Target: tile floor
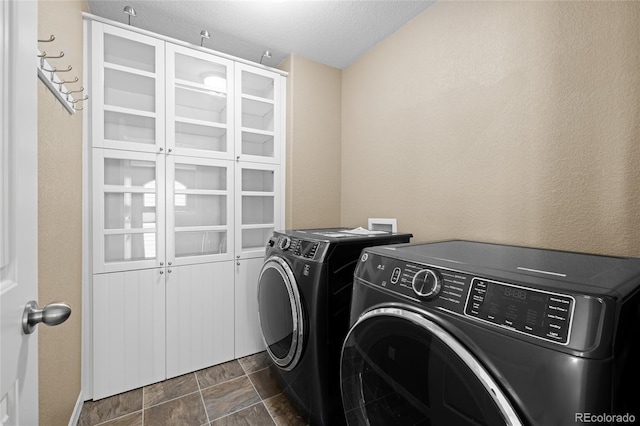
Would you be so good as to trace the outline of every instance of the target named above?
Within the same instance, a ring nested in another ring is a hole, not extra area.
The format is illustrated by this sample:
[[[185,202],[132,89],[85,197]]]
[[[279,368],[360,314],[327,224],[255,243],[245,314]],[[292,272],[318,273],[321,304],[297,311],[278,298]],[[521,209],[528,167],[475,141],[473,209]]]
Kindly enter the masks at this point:
[[[269,368],[270,359],[265,351],[257,354],[191,373],[97,401],[85,401],[78,423],[79,426],[174,426],[220,426],[251,425],[304,426],[305,422],[282,392]]]

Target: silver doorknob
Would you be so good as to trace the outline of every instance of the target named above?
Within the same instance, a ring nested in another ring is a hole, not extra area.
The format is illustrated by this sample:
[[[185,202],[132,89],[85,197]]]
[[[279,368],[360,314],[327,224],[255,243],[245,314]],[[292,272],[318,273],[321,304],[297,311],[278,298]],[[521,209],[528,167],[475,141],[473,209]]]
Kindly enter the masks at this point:
[[[32,334],[37,324],[42,322],[50,326],[58,325],[66,321],[71,314],[71,309],[68,304],[61,302],[50,303],[40,310],[36,301],[31,301],[26,304],[25,309],[23,314],[22,327],[25,334]]]

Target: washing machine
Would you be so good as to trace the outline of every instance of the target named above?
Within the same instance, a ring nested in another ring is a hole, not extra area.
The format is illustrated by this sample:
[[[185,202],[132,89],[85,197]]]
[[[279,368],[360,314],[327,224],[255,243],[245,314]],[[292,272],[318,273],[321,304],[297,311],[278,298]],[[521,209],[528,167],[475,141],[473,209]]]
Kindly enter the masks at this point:
[[[464,241],[446,241],[437,243],[368,248],[363,251],[355,272],[349,330],[341,354],[341,390],[348,425],[535,425],[628,424],[640,421],[640,259],[613,257]]]
[[[340,350],[349,325],[350,301],[354,270],[362,250],[366,247],[384,244],[408,243],[412,235],[407,234],[333,228],[275,232],[268,243],[264,264],[259,275],[258,292],[259,320],[267,351],[273,362],[272,369],[283,390],[311,425],[335,425],[344,423],[339,384],[339,372]]]

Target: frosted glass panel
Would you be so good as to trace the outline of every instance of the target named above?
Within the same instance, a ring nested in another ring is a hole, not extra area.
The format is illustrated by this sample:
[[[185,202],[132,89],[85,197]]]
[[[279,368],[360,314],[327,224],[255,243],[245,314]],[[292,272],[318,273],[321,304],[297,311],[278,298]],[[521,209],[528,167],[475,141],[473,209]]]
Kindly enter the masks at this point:
[[[150,189],[155,188],[156,166],[154,161],[135,160],[111,158],[105,158],[104,163],[104,181],[105,185],[117,185],[127,187],[140,187]]]
[[[156,233],[145,233],[143,234],[135,234],[105,235],[104,239],[105,245],[105,263],[114,262],[132,261],[153,259],[157,257],[156,239]]]
[[[270,196],[263,197],[261,196],[242,196],[242,225],[255,224],[266,224],[274,222],[274,197]]]
[[[249,191],[272,192],[274,191],[274,171],[269,170],[242,169],[242,191]]]
[[[155,112],[155,79],[138,75],[111,69],[105,67],[104,74],[105,85],[104,90],[104,101],[105,105],[109,105],[146,111],[151,112]]]
[[[261,248],[265,247],[268,240],[273,233],[274,227],[267,227],[269,228],[264,228],[245,230],[242,231],[242,250],[250,249]]]
[[[175,190],[191,189],[204,190],[227,190],[227,169],[223,167],[176,163],[175,168]]]
[[[222,128],[196,125],[197,124],[183,123],[179,121],[175,123],[175,143],[177,147],[220,152],[227,152],[227,132],[226,128]]]
[[[195,256],[227,253],[227,233],[224,231],[210,231],[190,232],[177,232],[175,238],[175,253],[176,257]]]
[[[186,118],[205,121],[214,123],[225,124],[227,121],[227,99],[225,95],[221,95],[217,93],[187,88],[176,87],[175,98],[176,98],[175,113],[176,117]]]
[[[156,228],[156,204],[155,193],[105,193],[104,212],[104,229],[129,229]]]
[[[270,99],[274,99],[274,79],[272,78],[243,71],[242,74],[242,93],[245,94]]]
[[[248,128],[266,131],[274,131],[274,104],[262,102],[250,99],[242,99],[242,126]]]
[[[152,145],[155,144],[156,135],[155,132],[155,119],[151,117],[145,117],[131,114],[119,113],[111,111],[105,111],[104,116],[104,139],[148,144]]]
[[[154,46],[141,43],[126,39],[110,34],[104,34],[104,61],[110,63],[150,72],[155,72],[155,50]]]
[[[266,157],[274,157],[274,137],[271,135],[265,135],[248,132],[242,132],[242,154]]]
[[[226,196],[210,195],[197,195],[175,194],[174,204],[175,214],[175,227],[203,226],[227,225],[227,201]]]
[[[176,65],[175,72],[176,79],[183,80],[198,84],[204,85],[212,90],[227,93],[227,83],[226,76],[227,70],[225,65],[220,64],[177,53],[175,56],[175,61]]]

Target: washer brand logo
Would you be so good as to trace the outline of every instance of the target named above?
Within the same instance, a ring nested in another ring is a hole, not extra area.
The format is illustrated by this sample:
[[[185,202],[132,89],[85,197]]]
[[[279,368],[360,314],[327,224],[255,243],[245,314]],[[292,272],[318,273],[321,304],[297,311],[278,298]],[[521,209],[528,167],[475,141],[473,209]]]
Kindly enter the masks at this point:
[[[305,276],[309,276],[310,270],[310,266],[307,264],[304,265],[303,274]]]
[[[385,270],[385,265],[379,264],[377,266],[378,271],[379,270]]]
[[[605,414],[583,413],[575,413],[575,423],[619,423],[623,424],[626,423],[630,424],[636,422],[636,418],[634,414],[627,413],[623,414]]]

